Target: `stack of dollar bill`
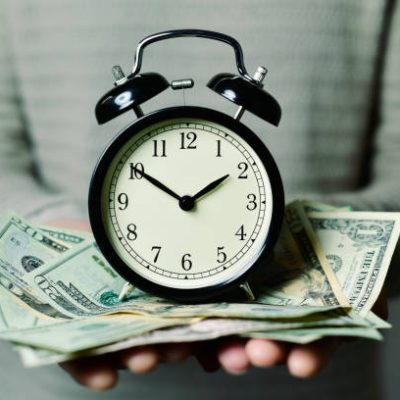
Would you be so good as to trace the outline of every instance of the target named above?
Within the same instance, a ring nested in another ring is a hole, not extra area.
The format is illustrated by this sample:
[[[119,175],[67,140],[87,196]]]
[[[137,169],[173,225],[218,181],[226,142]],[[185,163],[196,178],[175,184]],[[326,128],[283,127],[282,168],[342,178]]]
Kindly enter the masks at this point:
[[[364,212],[353,212],[348,208],[335,208],[319,203],[307,201],[297,201],[287,205],[282,231],[272,259],[265,267],[265,274],[259,274],[251,284],[255,287],[256,299],[199,304],[179,304],[149,295],[137,289],[123,302],[117,298],[125,283],[99,251],[91,235],[87,233],[33,225],[11,212],[3,213],[0,223],[0,338],[11,342],[20,355],[25,366],[37,366],[106,353],[144,344],[207,340],[229,335],[267,338],[298,343],[306,343],[328,336],[350,336],[381,340],[379,329],[391,327],[370,310],[380,294],[400,230],[400,213]]]

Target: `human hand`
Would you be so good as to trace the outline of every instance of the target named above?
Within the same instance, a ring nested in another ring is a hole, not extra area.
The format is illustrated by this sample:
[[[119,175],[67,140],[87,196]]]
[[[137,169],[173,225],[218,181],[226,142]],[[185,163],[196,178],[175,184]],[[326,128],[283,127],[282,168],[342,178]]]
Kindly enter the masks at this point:
[[[282,364],[286,364],[289,371],[293,376],[300,378],[308,378],[314,376],[326,366],[337,348],[342,344],[355,339],[340,337],[328,337],[312,343],[304,345],[293,344],[265,339],[247,339],[231,338],[209,343],[197,353],[197,358],[205,370],[211,372],[217,370],[220,366],[228,372],[234,374],[240,374],[246,372],[251,366],[265,368]],[[372,310],[376,314],[383,319],[387,319],[388,313],[386,295],[382,292],[379,297]]]
[[[123,350],[119,352],[61,363],[60,366],[72,376],[78,383],[92,389],[100,391],[112,388],[118,382],[118,371],[121,369],[127,369],[134,373],[144,373],[152,371],[162,362],[169,362],[176,363],[184,360],[191,354],[191,345],[187,343],[177,343],[154,346],[144,346]]]
[[[103,390],[113,387],[117,382],[119,369],[128,369],[133,372],[140,373],[152,371],[160,362],[176,362],[185,360],[190,354],[194,354],[205,370],[211,372],[223,367],[229,373],[238,374],[246,372],[251,366],[264,368],[282,364],[286,364],[291,374],[296,377],[307,378],[314,376],[327,365],[335,350],[343,343],[353,339],[334,337],[330,337],[305,345],[295,345],[288,343],[265,339],[256,339],[224,338],[220,340],[191,344],[183,343],[154,346],[146,346],[128,349],[112,354],[62,363],[61,367],[71,374],[76,381],[90,388],[98,390]],[[387,319],[387,301],[385,295],[382,291],[373,309],[376,314],[382,318]],[[73,229],[89,229],[89,223],[81,221],[51,221],[50,224]]]

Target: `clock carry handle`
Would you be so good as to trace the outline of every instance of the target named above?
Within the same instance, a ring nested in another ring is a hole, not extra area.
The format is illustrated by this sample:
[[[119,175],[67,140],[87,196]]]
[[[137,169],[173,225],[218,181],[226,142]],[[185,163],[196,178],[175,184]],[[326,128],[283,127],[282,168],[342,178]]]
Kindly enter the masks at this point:
[[[144,48],[151,44],[163,40],[181,37],[199,37],[219,41],[232,46],[235,54],[236,64],[239,74],[252,83],[259,83],[249,75],[245,67],[243,57],[243,52],[239,42],[232,37],[221,33],[207,30],[195,29],[182,29],[180,30],[163,31],[149,36],[140,41],[137,47],[135,57],[135,63],[132,70],[132,76],[136,76],[140,71],[142,63]]]
[[[137,47],[135,57],[135,63],[131,74],[126,77],[119,65],[113,66],[113,73],[115,80],[115,87],[102,96],[96,105],[95,112],[97,121],[102,124],[133,108],[138,118],[143,115],[140,105],[168,88],[173,86],[161,75],[155,72],[139,73],[141,68],[144,49],[151,44],[163,40],[180,37],[198,37],[216,40],[230,45],[234,50],[237,68],[239,75],[228,73],[219,73],[206,84],[213,91],[240,106],[234,118],[239,120],[245,109],[274,125],[278,126],[281,116],[281,109],[276,99],[264,90],[262,82],[267,71],[265,67],[259,67],[252,78],[248,73],[244,64],[242,49],[238,41],[228,35],[212,31],[196,29],[184,29],[160,32],[149,36],[140,41]]]

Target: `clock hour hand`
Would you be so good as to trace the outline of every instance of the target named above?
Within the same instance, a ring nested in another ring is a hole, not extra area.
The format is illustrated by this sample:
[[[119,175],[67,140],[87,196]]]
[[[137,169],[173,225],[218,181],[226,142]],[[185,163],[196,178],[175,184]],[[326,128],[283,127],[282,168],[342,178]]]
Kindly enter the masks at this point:
[[[193,196],[187,195],[181,197],[179,201],[179,205],[181,209],[185,211],[189,211],[193,209],[195,205],[195,201],[218,186],[219,185],[230,175],[228,174],[212,182],[202,189],[197,193]]]
[[[229,174],[228,174],[212,182],[206,186],[193,196],[192,195],[193,200],[199,199],[201,197],[215,188],[221,184],[225,179],[229,177]]]
[[[165,185],[158,180],[144,172],[144,171],[138,169],[134,167],[134,170],[144,178],[155,186],[157,187],[171,196],[178,200],[178,201],[181,200],[181,197]]]

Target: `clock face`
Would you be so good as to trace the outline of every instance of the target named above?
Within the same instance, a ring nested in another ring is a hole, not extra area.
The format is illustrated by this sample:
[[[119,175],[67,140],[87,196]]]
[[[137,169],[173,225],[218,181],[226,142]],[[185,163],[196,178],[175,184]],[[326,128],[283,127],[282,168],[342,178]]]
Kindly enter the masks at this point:
[[[180,290],[202,289],[222,285],[237,279],[249,270],[264,250],[271,230],[271,224],[274,214],[274,194],[270,174],[260,156],[260,151],[254,148],[234,129],[209,118],[185,117],[165,118],[136,130],[134,135],[124,134],[124,140],[108,152],[101,171],[100,209],[102,232],[105,236],[99,241],[94,228],[95,236],[104,253],[113,252],[112,263],[117,269],[122,264],[122,274],[135,284],[135,277],[163,287]]]

